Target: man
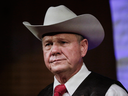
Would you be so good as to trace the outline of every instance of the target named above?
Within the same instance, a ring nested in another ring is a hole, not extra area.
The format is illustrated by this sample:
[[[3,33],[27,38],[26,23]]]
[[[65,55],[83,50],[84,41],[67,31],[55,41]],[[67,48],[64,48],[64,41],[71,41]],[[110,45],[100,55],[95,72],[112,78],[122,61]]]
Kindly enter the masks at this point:
[[[41,91],[38,96],[128,96],[127,91],[122,85],[120,82],[113,80],[90,71],[87,69],[83,61],[83,57],[86,55],[87,51],[96,47],[103,41],[104,35],[104,31],[101,24],[100,23],[95,17],[89,14],[85,14],[78,16],[66,7],[62,5],[60,6],[54,7],[50,7],[47,11],[44,21],[44,25],[32,25],[27,22],[23,22],[23,23],[38,39],[42,41],[42,46],[45,64],[48,69],[54,74],[54,83],[51,84]]]

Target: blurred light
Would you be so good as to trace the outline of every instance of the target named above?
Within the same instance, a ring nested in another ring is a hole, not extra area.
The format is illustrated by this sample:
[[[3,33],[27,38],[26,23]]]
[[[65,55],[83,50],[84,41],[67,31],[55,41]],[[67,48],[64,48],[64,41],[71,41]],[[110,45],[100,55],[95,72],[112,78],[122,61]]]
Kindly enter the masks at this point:
[[[114,46],[115,54],[117,65],[117,76],[119,81],[124,85],[127,90],[128,88],[128,0],[110,0],[111,16],[112,16],[113,30]]]

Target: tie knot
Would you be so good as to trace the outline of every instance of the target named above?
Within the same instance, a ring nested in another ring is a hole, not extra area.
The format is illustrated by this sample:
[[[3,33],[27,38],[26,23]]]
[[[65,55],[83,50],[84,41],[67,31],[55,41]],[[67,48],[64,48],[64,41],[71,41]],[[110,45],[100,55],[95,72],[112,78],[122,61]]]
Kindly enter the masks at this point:
[[[54,90],[54,96],[62,96],[67,90],[64,84],[62,84],[57,86],[56,86]]]

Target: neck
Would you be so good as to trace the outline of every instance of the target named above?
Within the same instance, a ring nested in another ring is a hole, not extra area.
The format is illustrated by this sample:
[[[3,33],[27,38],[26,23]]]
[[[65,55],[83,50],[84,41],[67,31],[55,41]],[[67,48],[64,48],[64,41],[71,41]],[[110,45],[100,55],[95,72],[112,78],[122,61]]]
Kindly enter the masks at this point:
[[[78,69],[73,72],[64,72],[56,74],[55,75],[56,80],[57,79],[59,83],[64,84],[73,76],[81,69],[82,65],[82,63],[79,68],[76,68]]]

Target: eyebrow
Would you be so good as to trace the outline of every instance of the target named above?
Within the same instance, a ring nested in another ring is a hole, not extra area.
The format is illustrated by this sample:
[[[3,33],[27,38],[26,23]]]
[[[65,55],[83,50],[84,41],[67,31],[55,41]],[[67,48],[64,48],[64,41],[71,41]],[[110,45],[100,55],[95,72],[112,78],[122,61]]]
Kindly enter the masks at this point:
[[[49,42],[52,41],[48,38],[49,39],[45,38],[47,39],[43,39],[42,42],[43,43]]]

